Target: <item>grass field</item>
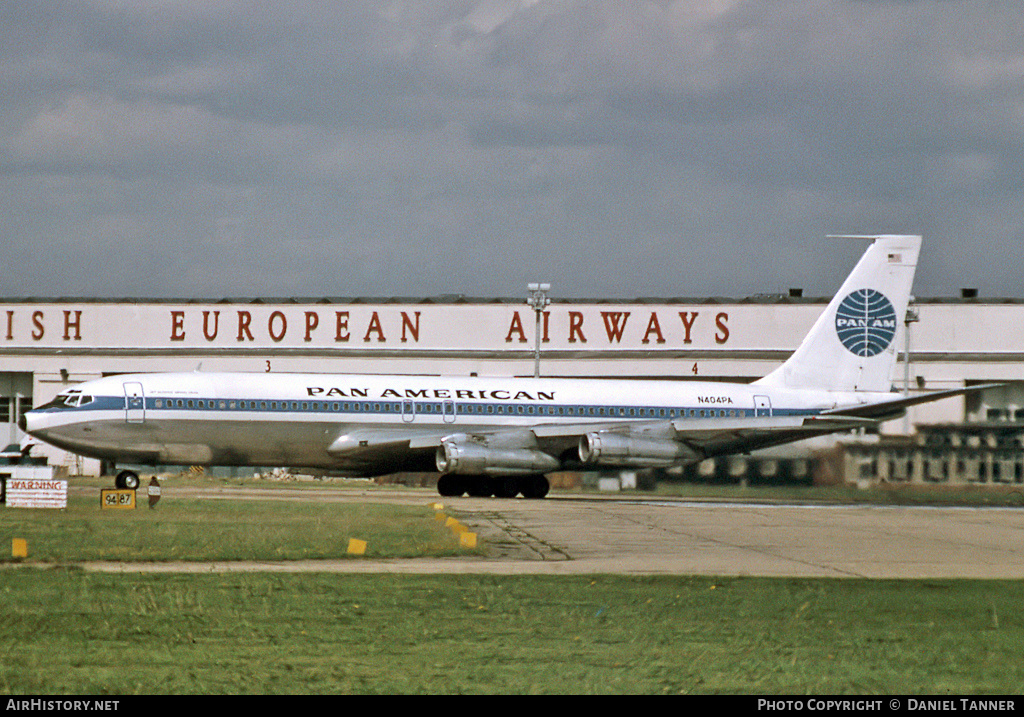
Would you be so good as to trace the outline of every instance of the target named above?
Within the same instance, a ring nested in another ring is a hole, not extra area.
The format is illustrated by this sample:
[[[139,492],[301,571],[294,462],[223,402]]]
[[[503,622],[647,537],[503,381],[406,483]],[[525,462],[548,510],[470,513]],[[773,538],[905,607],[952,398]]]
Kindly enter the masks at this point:
[[[301,574],[105,575],[65,569],[21,569],[0,571],[0,692],[59,694],[202,693],[679,693],[869,694],[1019,693],[1024,682],[1022,614],[1024,584],[1004,581],[904,581],[610,577],[353,575]]]
[[[434,520],[427,491],[422,505],[401,506],[361,501],[336,503],[176,498],[129,514],[100,510],[98,499],[73,496],[66,511],[0,510],[0,648],[0,694],[250,693],[652,693],[867,694],[1020,693],[1024,684],[1024,581],[898,581],[688,577],[269,574],[97,574],[72,566],[84,560],[282,560],[344,557],[349,537],[368,540],[371,557],[406,557],[462,554],[450,531]],[[30,548],[27,565],[11,566],[10,537],[25,537]],[[32,562],[58,563],[66,567],[32,567]]]
[[[11,560],[11,538],[27,540],[29,562],[75,562],[93,560],[157,561],[172,560],[278,560],[346,558],[349,538],[367,541],[367,557],[416,557],[463,554],[454,535],[433,519],[434,512],[425,500],[421,506],[405,506],[376,503],[335,503],[246,500],[204,500],[177,497],[160,503],[155,511],[144,507],[131,511],[100,510],[98,497],[70,496],[67,511],[0,509],[0,562]]]

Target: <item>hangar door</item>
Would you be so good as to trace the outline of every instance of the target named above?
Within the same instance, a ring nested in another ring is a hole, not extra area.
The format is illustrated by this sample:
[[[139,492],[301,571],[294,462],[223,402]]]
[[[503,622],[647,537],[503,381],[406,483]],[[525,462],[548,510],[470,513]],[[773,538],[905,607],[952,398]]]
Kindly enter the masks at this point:
[[[4,441],[3,446],[18,443],[24,435],[17,426],[18,419],[26,412],[32,408],[32,396],[33,374],[25,372],[0,372],[0,418],[3,434],[0,440]]]

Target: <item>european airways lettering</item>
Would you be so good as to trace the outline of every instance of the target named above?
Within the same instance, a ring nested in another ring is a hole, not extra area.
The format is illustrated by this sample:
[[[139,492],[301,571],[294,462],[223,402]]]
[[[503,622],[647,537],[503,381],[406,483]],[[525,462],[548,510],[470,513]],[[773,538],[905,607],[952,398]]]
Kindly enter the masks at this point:
[[[116,305],[79,308],[49,305],[44,308],[0,308],[0,343],[83,342],[104,344],[121,338],[96,327],[117,324],[150,345],[206,344],[244,346],[252,345],[339,346],[355,349],[384,349],[399,345],[429,348],[451,340],[442,336],[436,313],[373,306],[332,309],[295,307],[235,308],[218,306],[167,309],[144,306],[131,308],[131,316],[124,316],[125,306]],[[730,312],[652,310],[636,317],[631,310],[600,310],[598,306],[571,310],[544,311],[541,315],[541,343],[550,344],[644,348],[693,344],[724,345],[730,341]],[[531,317],[526,321],[519,310],[512,313],[503,342],[527,344],[532,340]],[[482,328],[491,326],[482,309],[465,308]],[[480,340],[493,344],[501,341],[500,328],[495,328],[493,334]],[[154,336],[149,325],[158,317],[167,323]],[[870,318],[896,328],[891,317]]]
[[[543,391],[530,392],[521,390],[514,393],[508,390],[426,389],[409,389],[399,390],[388,388],[381,392],[379,398],[419,398],[487,400],[534,401],[555,401],[555,393]],[[306,393],[310,397],[356,397],[365,398],[369,397],[369,389],[309,386]]]

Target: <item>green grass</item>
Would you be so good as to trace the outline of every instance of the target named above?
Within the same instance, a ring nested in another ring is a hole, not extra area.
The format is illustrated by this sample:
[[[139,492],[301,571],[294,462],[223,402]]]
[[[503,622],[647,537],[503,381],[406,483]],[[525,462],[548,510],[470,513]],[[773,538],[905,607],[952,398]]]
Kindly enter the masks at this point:
[[[0,566],[0,693],[33,694],[232,693],[653,693],[866,694],[1019,693],[1024,685],[1024,616],[1024,581],[887,581],[686,577],[261,574],[98,574],[71,567],[51,568]],[[0,508],[0,561],[10,563],[10,537],[28,540],[29,562],[67,564],[89,560],[282,560],[344,557],[350,537],[368,540],[371,557],[400,557],[462,554],[451,532],[435,521],[428,490],[421,505],[240,499],[206,500],[166,492],[156,510],[100,511],[97,491],[94,497],[72,496],[66,512]],[[794,499],[794,495],[730,488],[693,497]]]
[[[1024,681],[1023,583],[1016,581],[899,581],[662,577],[439,576],[294,574],[106,575],[73,570],[0,570],[0,692],[58,694],[199,693],[681,693],[854,694],[1019,693]]]
[[[100,510],[98,491],[96,497],[70,496],[66,511],[0,508],[0,562],[11,561],[11,538],[23,538],[28,542],[28,562],[73,562],[95,560],[148,561],[181,560],[280,560],[345,558],[350,537],[367,541],[367,557],[413,557],[464,554],[452,532],[436,521],[426,498],[420,507],[369,503],[334,503],[251,500],[208,500],[177,497],[162,500],[153,511],[144,506],[132,511]]]

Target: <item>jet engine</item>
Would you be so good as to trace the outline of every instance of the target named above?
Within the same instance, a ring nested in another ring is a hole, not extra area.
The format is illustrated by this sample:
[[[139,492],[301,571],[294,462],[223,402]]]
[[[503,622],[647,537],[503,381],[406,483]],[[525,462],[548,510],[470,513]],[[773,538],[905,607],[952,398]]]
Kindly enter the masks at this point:
[[[559,467],[558,459],[537,449],[508,447],[500,448],[483,445],[464,438],[443,441],[436,451],[436,465],[439,472],[446,474],[505,476],[532,475],[553,471]]]
[[[583,463],[611,466],[644,468],[651,467],[667,467],[690,460],[698,460],[702,457],[686,445],[670,439],[641,437],[605,432],[596,432],[581,436],[579,444],[579,456]]]

